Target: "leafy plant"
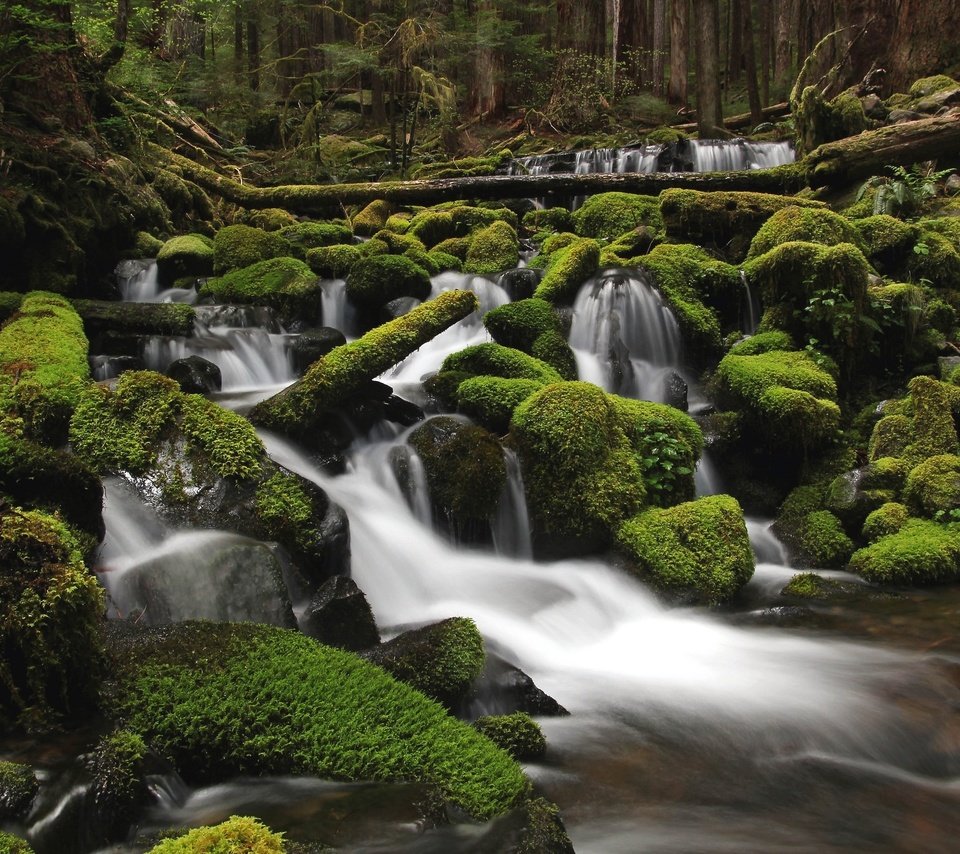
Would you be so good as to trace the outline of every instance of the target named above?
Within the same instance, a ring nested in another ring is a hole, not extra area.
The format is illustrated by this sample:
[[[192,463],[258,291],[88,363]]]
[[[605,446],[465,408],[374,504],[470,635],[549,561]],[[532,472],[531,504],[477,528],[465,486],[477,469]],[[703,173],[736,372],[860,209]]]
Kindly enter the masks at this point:
[[[876,188],[873,213],[897,216],[913,216],[920,212],[925,202],[938,194],[940,182],[948,175],[952,173],[952,168],[934,172],[931,166],[923,164],[914,164],[908,169],[902,166],[886,166],[892,176],[875,176],[867,180],[861,187],[856,198],[858,202],[863,197],[869,188]]]
[[[691,474],[692,470],[687,463],[689,459],[689,450],[681,440],[671,434],[661,431],[655,431],[643,437],[639,444],[641,473],[651,502],[665,507],[676,489],[679,480]]]

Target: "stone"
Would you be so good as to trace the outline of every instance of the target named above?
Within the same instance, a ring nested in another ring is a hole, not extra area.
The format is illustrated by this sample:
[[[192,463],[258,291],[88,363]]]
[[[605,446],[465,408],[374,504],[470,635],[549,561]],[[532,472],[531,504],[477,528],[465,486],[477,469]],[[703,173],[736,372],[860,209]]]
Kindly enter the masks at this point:
[[[529,267],[510,270],[502,274],[498,281],[499,286],[503,288],[513,302],[523,299],[530,298],[539,283],[542,276],[542,271]]]
[[[372,611],[364,594],[352,579],[344,576],[333,576],[323,584],[300,619],[300,628],[303,633],[327,645],[358,652],[381,643]]]
[[[335,348],[346,344],[346,338],[341,331],[331,327],[305,328],[294,340],[291,346],[291,353],[295,370],[300,375],[312,364]]]
[[[210,394],[221,391],[222,385],[222,377],[220,368],[212,362],[198,355],[193,355],[173,361],[167,368],[166,375],[177,381],[184,393]]]

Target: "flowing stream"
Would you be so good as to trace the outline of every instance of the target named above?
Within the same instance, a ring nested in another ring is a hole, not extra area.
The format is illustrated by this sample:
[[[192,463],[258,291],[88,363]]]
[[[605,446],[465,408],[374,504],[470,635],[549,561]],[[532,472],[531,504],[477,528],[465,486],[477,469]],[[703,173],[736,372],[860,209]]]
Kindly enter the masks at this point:
[[[355,441],[344,475],[320,471],[300,449],[272,434],[262,437],[274,460],[320,485],[348,513],[351,528],[352,572],[383,630],[455,616],[475,618],[490,651],[521,668],[572,715],[540,719],[550,745],[545,761],[526,767],[537,787],[560,805],[577,852],[951,851],[960,828],[960,660],[946,648],[868,640],[873,630],[826,633],[778,623],[779,591],[795,572],[766,520],[747,520],[758,569],[739,603],[720,612],[668,606],[637,580],[600,559],[533,563],[519,465],[508,453],[509,480],[493,535],[498,552],[457,548],[432,530],[425,481],[406,496],[388,471],[390,455],[405,444],[406,433],[388,429]],[[346,786],[313,780],[238,780],[194,791],[171,777],[153,781],[154,802],[144,824],[209,823],[237,811],[261,815],[298,840],[317,832],[348,851],[484,852],[483,827],[464,825],[422,833],[416,829],[411,787]],[[289,623],[290,615],[245,593],[244,614],[219,598],[204,568],[226,549],[257,555],[261,597],[280,570],[257,542],[216,532],[170,531],[118,481],[108,484],[105,514],[108,533],[98,567],[118,613],[147,607],[146,615],[234,617]],[[570,339],[584,378],[630,396],[662,399],[663,375],[679,372],[682,349],[676,322],[637,270],[603,271],[584,285],[576,301]],[[266,318],[240,320],[222,307],[204,315],[194,339],[156,345],[157,363],[186,351],[219,357],[221,368],[237,361],[232,387],[266,390],[293,377],[276,361],[286,339]],[[381,378],[399,390],[412,389],[450,353],[488,338],[477,314],[452,327]],[[483,277],[448,273],[434,278],[434,292],[466,286],[478,293],[484,311],[508,301],[504,290]],[[171,586],[163,607],[136,599],[145,566]],[[697,473],[701,494],[723,489],[707,459]],[[355,816],[353,823],[338,820],[337,806]],[[330,283],[331,300],[342,289]]]

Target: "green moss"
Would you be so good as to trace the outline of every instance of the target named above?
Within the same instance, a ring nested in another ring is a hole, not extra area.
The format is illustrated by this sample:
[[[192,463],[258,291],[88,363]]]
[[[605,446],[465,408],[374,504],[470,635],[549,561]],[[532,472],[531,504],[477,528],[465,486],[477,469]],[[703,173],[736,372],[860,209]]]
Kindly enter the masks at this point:
[[[528,234],[535,234],[545,232],[571,232],[574,228],[574,221],[570,212],[564,206],[530,211],[524,214],[522,221],[523,226]]]
[[[357,262],[363,257],[360,249],[356,246],[347,244],[313,248],[307,250],[306,257],[307,263],[312,271],[322,278],[346,278],[350,273]]]
[[[917,243],[907,265],[907,270],[911,279],[917,281],[926,280],[935,288],[954,290],[960,290],[960,251],[951,239],[939,233],[922,228]]]
[[[443,253],[451,255],[463,262],[465,261],[472,242],[469,237],[457,237],[442,241],[433,247],[433,253]]]
[[[431,284],[428,272],[407,257],[396,255],[383,255],[360,259],[355,263],[347,280],[346,293],[351,302],[364,310],[375,310],[397,297],[408,296],[423,300],[431,294]]]
[[[270,232],[277,232],[297,224],[296,216],[281,208],[266,208],[248,212],[244,218],[246,224]]]
[[[475,157],[470,156],[459,158],[455,160],[421,164],[412,174],[412,178],[420,179],[431,179],[469,177],[492,175],[502,166],[506,164],[511,158],[509,151],[504,150],[495,154]]]
[[[462,272],[463,266],[462,260],[451,254],[433,249],[427,256],[430,260],[433,266],[439,271],[443,271],[452,270],[458,272]]]
[[[529,353],[533,343],[546,331],[560,331],[561,323],[552,305],[544,299],[530,298],[503,305],[488,312],[483,319],[484,325],[497,343]]]
[[[865,251],[866,246],[859,232],[848,219],[827,209],[822,209],[788,206],[774,213],[758,231],[751,243],[747,258],[754,259],[785,243],[798,241],[833,246],[839,244],[852,244]]]
[[[664,589],[684,594],[706,603],[727,601],[753,576],[754,562],[740,505],[730,496],[716,495],[662,509],[649,510],[626,521],[617,531],[617,542],[643,576]]]
[[[578,378],[578,369],[575,355],[566,340],[560,332],[555,330],[549,330],[537,337],[531,348],[531,355],[556,369],[564,380],[574,380]]]
[[[868,259],[883,270],[890,270],[899,267],[909,256],[918,236],[918,230],[915,226],[889,215],[881,214],[854,220],[853,225],[860,234]]]
[[[745,268],[750,281],[758,285],[764,302],[771,305],[786,300],[805,306],[808,299],[817,291],[839,291],[856,307],[862,308],[870,273],[869,263],[857,246],[845,243],[829,246],[807,242],[795,241],[780,244],[748,262]]]
[[[465,235],[498,221],[506,222],[516,232],[519,227],[519,221],[515,212],[494,202],[483,202],[476,206],[460,204],[453,204],[447,209],[452,218],[456,235]]]
[[[208,276],[214,271],[214,250],[209,238],[201,234],[186,234],[180,237],[173,237],[164,244],[157,253],[157,272],[162,282],[168,283],[183,276]]]
[[[317,533],[315,528],[318,511],[312,496],[308,494],[300,480],[294,475],[285,471],[277,471],[258,485],[255,500],[255,510],[257,519],[272,539],[283,542],[294,542],[301,551],[309,553],[314,551]]]
[[[92,753],[86,757],[85,765],[92,778],[92,812],[102,838],[124,838],[136,817],[136,813],[147,793],[145,775],[148,747],[139,735],[123,730],[117,730],[101,739]]]
[[[66,425],[90,375],[87,354],[88,343],[79,316],[63,297],[43,292],[33,292],[24,297],[18,312],[9,318],[0,330],[0,416],[21,424],[27,437],[51,444],[61,444],[65,437]]]
[[[378,255],[390,254],[391,250],[389,245],[385,242],[377,238],[371,238],[358,245],[362,256],[367,257]]]
[[[464,266],[464,271],[481,274],[492,274],[516,267],[519,262],[519,244],[516,232],[507,222],[498,221],[476,231],[467,254]]]
[[[895,414],[882,417],[875,426],[870,439],[868,451],[871,460],[888,457],[898,457],[903,455],[914,440],[914,428],[912,419],[900,414]]]
[[[163,246],[165,242],[146,232],[141,231],[137,233],[133,249],[134,256],[140,258],[155,258]]]
[[[273,833],[263,824],[255,818],[233,816],[227,820],[215,826],[195,828],[184,835],[174,839],[164,840],[150,850],[147,854],[283,854],[286,849],[283,843],[282,834]]]
[[[12,762],[0,761],[0,823],[25,818],[39,790],[39,782],[30,766]]]
[[[430,253],[418,248],[409,248],[402,253],[402,257],[409,259],[422,269],[427,272],[428,276],[433,276],[438,274],[440,270]]]
[[[823,203],[794,197],[748,192],[727,191],[707,192],[679,189],[668,189],[661,193],[659,199],[667,236],[675,242],[714,246],[723,251],[734,261],[740,261],[745,256],[751,240],[760,228],[774,213],[788,206],[801,206],[825,210]]]
[[[299,774],[349,780],[421,780],[439,788],[446,797],[476,817],[485,818],[508,810],[526,795],[528,784],[515,762],[468,726],[450,717],[442,707],[352,654],[320,645],[296,632],[246,624],[185,624],[148,632],[117,651],[116,712],[191,780],[210,780],[245,774]],[[450,632],[451,652],[463,656],[464,632]]]
[[[363,236],[371,236],[385,227],[388,218],[394,210],[390,203],[384,200],[374,200],[353,217],[352,224],[354,233]]]
[[[219,274],[248,267],[262,261],[290,254],[290,246],[279,234],[250,226],[239,224],[224,227],[217,232],[213,242],[213,272]]]
[[[955,390],[952,386],[925,376],[917,376],[910,380],[908,385],[914,413],[914,442],[905,456],[917,460],[940,454],[957,454],[960,450],[953,414],[954,402],[957,398]]]
[[[599,262],[599,247],[596,241],[587,238],[575,239],[561,249],[555,249],[556,256],[550,259],[545,275],[534,292],[534,297],[556,304],[568,304],[572,302],[583,283],[596,272]]]
[[[447,357],[441,367],[441,371],[463,371],[480,376],[486,375],[512,379],[526,379],[544,383],[558,382],[561,378],[555,369],[537,359],[518,350],[493,343],[484,343],[466,348]]]
[[[254,408],[250,416],[258,425],[304,437],[312,434],[328,408],[337,406],[346,396],[356,392],[372,379],[399,362],[424,343],[478,308],[477,298],[472,292],[447,291],[424,303],[405,315],[372,330],[357,340],[335,349],[309,367],[301,380]]]
[[[25,840],[0,830],[0,854],[34,854],[33,850]]]
[[[70,426],[70,440],[76,454],[99,471],[125,471],[135,475],[144,473],[157,465],[158,457],[165,449],[165,443],[179,436],[186,441],[186,454],[196,468],[197,477],[208,471],[227,477],[249,478],[259,474],[264,456],[263,447],[254,430],[244,418],[198,395],[183,395],[175,381],[154,372],[130,372],[121,375],[113,392],[102,386],[89,387],[78,405]]]
[[[935,517],[940,514],[949,519],[952,511],[960,507],[960,456],[952,454],[941,454],[927,458],[914,467],[908,475],[904,492],[904,501],[915,516]]]
[[[94,576],[86,571],[77,539],[61,521],[41,512],[6,506],[0,516],[0,683],[5,687],[0,694],[0,732],[16,727],[31,730],[44,730],[68,715],[77,720],[95,707],[103,665],[101,625],[103,603],[101,589]]]
[[[483,428],[441,415],[431,419],[411,433],[407,440],[423,461],[431,502],[439,515],[456,533],[467,533],[471,527],[487,523],[496,512],[506,480],[506,469],[502,447],[493,435]]]
[[[488,429],[498,434],[506,434],[514,411],[519,404],[543,387],[544,383],[534,379],[511,379],[488,376],[481,376],[465,378],[461,375],[455,390],[455,398],[458,409],[466,414]]]
[[[870,513],[865,520],[862,531],[864,539],[872,543],[882,538],[896,533],[902,529],[909,517],[909,511],[905,505],[897,502],[888,502]]]
[[[618,192],[609,192],[590,196],[572,215],[575,231],[579,236],[610,240],[640,226],[647,226],[655,232],[663,231],[663,220],[660,213],[659,203],[657,197]]]
[[[455,236],[455,228],[453,216],[447,211],[426,210],[418,213],[410,221],[406,232],[420,240],[426,248],[431,248],[442,241]]]
[[[313,248],[333,246],[339,244],[350,244],[352,239],[352,233],[349,228],[341,224],[326,222],[301,222],[285,226],[279,230],[279,234],[288,244],[304,253]]]
[[[921,78],[915,81],[911,86],[909,90],[909,95],[913,98],[918,98],[925,97],[942,90],[960,88],[960,84],[952,78],[943,74]]]
[[[474,728],[488,738],[495,744],[519,761],[532,761],[542,758],[546,751],[546,740],[540,727],[529,715],[522,711],[507,715],[496,715],[480,717],[473,724]]]
[[[789,333],[779,330],[755,334],[746,338],[730,348],[729,353],[733,355],[742,356],[758,355],[764,353],[774,351],[789,351],[797,349]]]
[[[264,304],[273,307],[283,316],[301,318],[315,317],[319,310],[321,294],[316,274],[302,261],[288,257],[274,257],[227,273],[221,277],[209,279],[198,292],[201,297],[212,297],[219,302]]]
[[[388,230],[401,234],[405,234],[409,230],[412,217],[411,213],[407,211],[400,211],[389,216],[386,221],[383,227]]]
[[[854,545],[845,532],[839,519],[832,513],[826,510],[819,510],[806,514],[798,527],[797,535],[798,539],[797,546],[803,556],[803,562],[809,565],[826,568],[845,566],[854,550]]]
[[[909,519],[897,531],[855,552],[850,561],[850,569],[872,582],[884,584],[919,585],[949,583],[960,579],[960,533],[954,525],[942,525],[932,521]]]
[[[806,599],[819,599],[830,593],[829,583],[819,575],[809,572],[795,574],[781,591],[782,595]]]

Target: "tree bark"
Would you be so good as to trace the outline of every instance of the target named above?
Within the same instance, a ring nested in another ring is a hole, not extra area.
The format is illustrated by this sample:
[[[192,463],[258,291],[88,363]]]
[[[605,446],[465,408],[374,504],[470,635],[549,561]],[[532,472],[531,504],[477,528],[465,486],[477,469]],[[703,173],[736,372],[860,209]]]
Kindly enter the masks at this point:
[[[667,5],[666,0],[653,0],[653,44],[652,73],[653,93],[658,96],[663,96],[665,85],[664,75],[666,54],[669,49],[667,25]]]
[[[719,51],[719,7],[718,0],[699,0],[698,9],[701,18],[696,24],[697,56],[697,102],[698,132],[701,139],[713,137],[723,130],[720,78]]]
[[[503,51],[497,32],[499,17],[496,0],[479,0],[477,7],[477,47],[475,57],[475,71],[470,100],[470,113],[474,116],[486,115],[490,118],[500,117],[506,110],[504,78],[505,65]]]
[[[688,98],[687,88],[688,84],[689,13],[690,7],[689,0],[673,0],[671,7],[671,50],[670,73],[667,96],[671,103],[686,105]]]
[[[775,56],[774,71],[775,91],[778,97],[783,97],[789,92],[792,63],[792,54],[791,43],[792,33],[793,7],[796,0],[776,0],[775,45]]]
[[[613,23],[617,30],[618,50],[628,77],[642,88],[650,80],[650,70],[649,58],[644,49],[644,44],[648,29],[646,4],[645,0],[621,0],[619,19]]]
[[[756,60],[752,10],[749,0],[743,4],[742,13],[742,42],[744,70],[750,107],[751,119],[754,126],[761,123],[763,116],[757,77],[757,65]]]

